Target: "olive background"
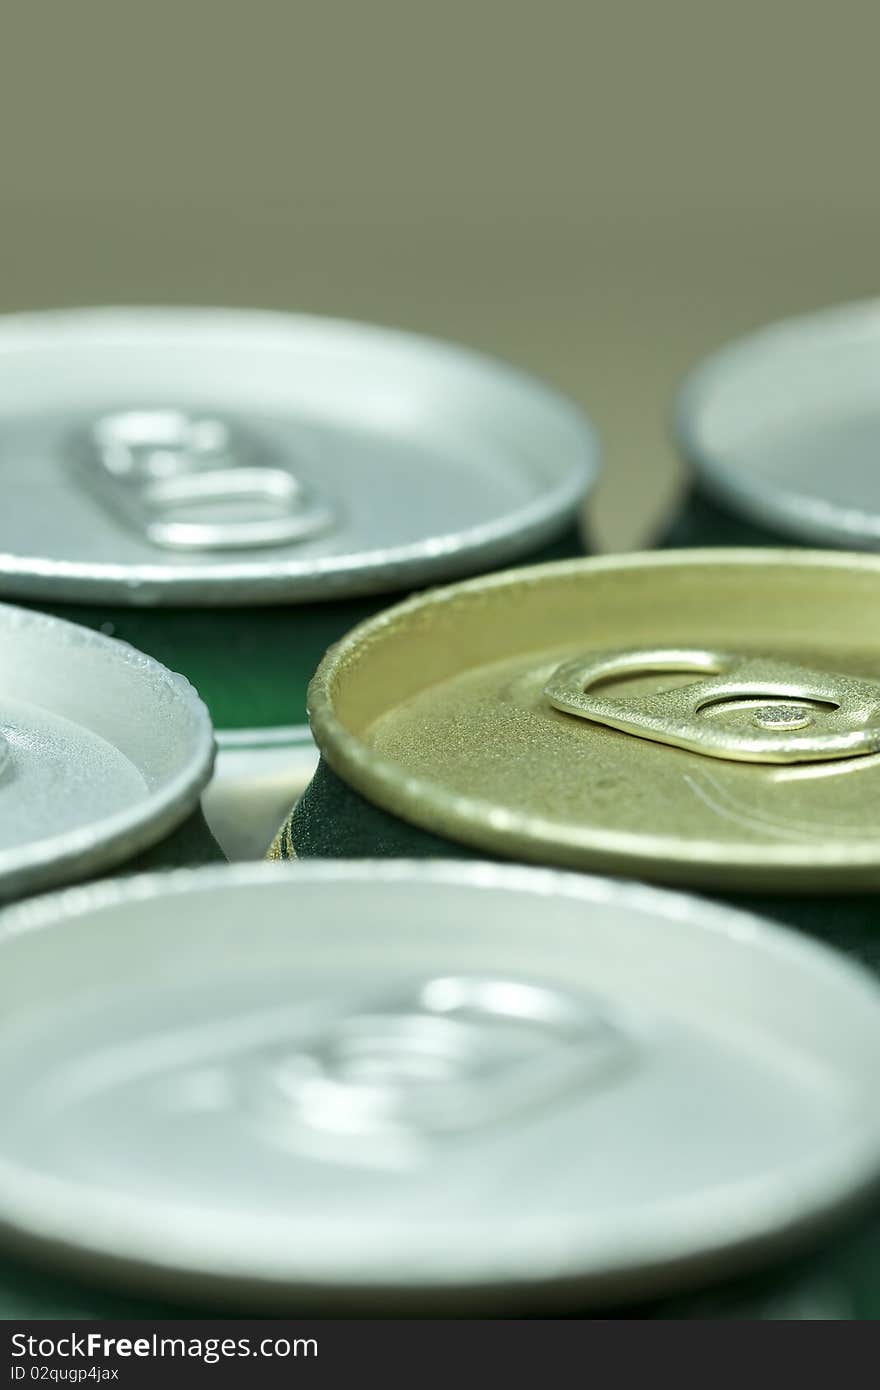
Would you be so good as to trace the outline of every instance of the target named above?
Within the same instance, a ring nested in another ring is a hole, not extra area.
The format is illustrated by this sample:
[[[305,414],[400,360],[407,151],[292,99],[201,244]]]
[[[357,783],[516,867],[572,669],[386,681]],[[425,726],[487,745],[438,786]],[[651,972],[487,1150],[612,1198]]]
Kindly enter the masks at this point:
[[[675,503],[681,475],[667,434],[671,394],[684,369],[712,345],[773,317],[878,290],[880,193],[877,156],[880,8],[870,0],[803,0],[543,1],[307,3],[50,4],[9,0],[0,47],[0,309],[109,302],[208,303],[279,306],[383,321],[457,339],[510,358],[557,383],[585,405],[604,435],[607,469],[596,503],[596,531],[603,548],[639,545]]]

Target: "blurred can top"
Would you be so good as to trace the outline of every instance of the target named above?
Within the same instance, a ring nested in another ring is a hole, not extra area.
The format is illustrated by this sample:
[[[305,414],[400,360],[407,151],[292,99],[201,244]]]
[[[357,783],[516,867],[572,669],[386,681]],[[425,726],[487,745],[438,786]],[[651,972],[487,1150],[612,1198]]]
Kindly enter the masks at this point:
[[[118,867],[166,867],[223,859],[199,812],[199,796],[210,775],[214,753],[213,733],[206,709],[188,682],[127,645],[47,615],[3,604],[0,613],[0,899],[11,898]]]
[[[144,877],[47,896],[4,913],[0,930],[0,976],[15,1005],[0,1015],[1,1229],[36,1261],[151,1292],[288,1312],[307,1298],[371,1308],[487,1310],[608,1305],[710,1283],[733,1269],[754,1271],[792,1247],[812,1248],[813,1277],[840,1278],[827,1231],[869,1194],[880,1171],[880,1112],[875,1061],[880,1039],[880,988],[838,956],[760,919],[645,886],[506,865],[405,863],[301,865],[292,873],[253,865]],[[870,1282],[871,1263],[858,1251],[842,1282],[849,1299]],[[771,1269],[764,1304],[783,1291]]]
[[[41,604],[129,640],[191,678],[223,726],[289,724],[301,717],[305,685],[326,645],[377,606],[370,596],[498,567],[570,541],[581,505],[598,469],[593,428],[574,406],[532,377],[473,352],[392,330],[316,318],[252,311],[144,308],[91,310],[11,316],[0,322],[0,594]]]
[[[679,447],[692,472],[690,494],[663,542],[668,545],[793,543],[870,550],[880,549],[880,471],[877,467],[880,418],[880,300],[834,308],[774,324],[721,349],[696,368],[683,385],[676,404],[675,431]]]

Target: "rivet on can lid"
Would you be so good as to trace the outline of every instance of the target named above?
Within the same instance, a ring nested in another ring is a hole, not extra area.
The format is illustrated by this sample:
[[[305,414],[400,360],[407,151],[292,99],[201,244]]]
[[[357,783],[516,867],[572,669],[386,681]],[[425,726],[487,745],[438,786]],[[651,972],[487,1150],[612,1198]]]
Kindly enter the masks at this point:
[[[808,713],[805,708],[792,705],[784,704],[780,705],[766,705],[756,710],[753,717],[755,722],[759,727],[774,729],[795,729],[809,726],[814,722],[812,714]]]
[[[545,695],[556,709],[636,736],[718,758],[761,763],[795,763],[838,759],[868,754],[880,749],[880,683],[797,665],[771,658],[697,649],[631,649],[593,652],[560,665],[545,688]],[[614,679],[658,672],[699,674],[702,679],[650,694],[611,697],[593,692],[596,686]],[[746,720],[722,723],[717,716],[746,715]]]
[[[238,424],[211,413],[165,408],[120,411],[101,416],[75,447],[87,480],[103,504],[120,513],[155,546],[175,550],[221,550],[289,544],[309,539],[330,528],[332,510],[314,496],[264,442]],[[222,519],[213,516],[219,509]]]

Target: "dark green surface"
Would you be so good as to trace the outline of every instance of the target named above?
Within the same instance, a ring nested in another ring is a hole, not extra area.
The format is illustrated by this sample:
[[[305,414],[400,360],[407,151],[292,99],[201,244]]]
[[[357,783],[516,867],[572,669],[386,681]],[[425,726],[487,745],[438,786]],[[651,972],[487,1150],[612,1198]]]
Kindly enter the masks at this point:
[[[385,857],[482,858],[487,856],[406,822],[374,805],[337,776],[322,756],[311,782],[294,808],[288,821],[276,840],[272,852],[275,858],[381,858]]]
[[[118,873],[131,874],[221,862],[226,862],[226,858],[211,832],[199,806],[179,828],[161,842],[120,866]]]
[[[754,546],[770,547],[807,545],[790,537],[738,517],[711,499],[696,486],[692,486],[671,526],[655,542],[661,548],[681,548],[707,546]]]
[[[216,728],[240,728],[298,724],[305,721],[305,694],[309,680],[328,646],[383,605],[381,597],[348,602],[227,609],[128,608],[71,604],[55,605],[45,611],[131,643],[174,671],[183,672],[204,699]]]
[[[120,607],[115,605],[27,604],[128,642],[189,679],[206,703],[216,728],[232,729],[305,723],[307,686],[327,648],[355,625],[406,596],[394,593],[336,602],[231,608]],[[585,553],[581,537],[576,528],[568,528],[556,541],[521,559],[522,564],[574,557]]]
[[[314,777],[278,837],[272,851],[279,857],[316,858],[378,858],[387,857],[483,859],[494,857],[428,832],[378,808],[339,778],[322,757]],[[861,961],[880,974],[880,894],[824,895],[728,895],[722,900],[803,930]]]

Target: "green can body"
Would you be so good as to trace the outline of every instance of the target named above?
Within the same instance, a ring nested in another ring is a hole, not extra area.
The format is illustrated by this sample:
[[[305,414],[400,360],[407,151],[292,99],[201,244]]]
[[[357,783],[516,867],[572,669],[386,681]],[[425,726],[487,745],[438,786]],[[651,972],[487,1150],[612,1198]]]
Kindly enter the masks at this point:
[[[122,864],[116,872],[122,874],[130,874],[160,870],[169,870],[206,864],[226,862],[226,858],[208,826],[201,808],[197,807],[179,827],[156,845]]]
[[[275,859],[486,859],[492,856],[431,833],[376,806],[337,776],[323,757],[313,778],[272,845],[269,856]],[[880,973],[880,894],[809,894],[711,894],[722,901],[811,934]]]
[[[121,639],[187,677],[207,705],[216,729],[264,728],[305,723],[307,686],[326,649],[353,627],[401,595],[373,594],[364,597],[316,603],[219,608],[152,606],[88,605],[71,603],[23,604]],[[536,561],[574,557],[585,553],[579,529],[574,525],[532,557]]]
[[[802,541],[744,519],[725,509],[697,485],[692,484],[674,521],[656,540],[658,547],[672,549],[709,546],[751,546],[808,545],[808,541]]]
[[[321,758],[314,777],[269,850],[272,858],[484,858],[492,857],[409,823],[370,802],[335,774],[325,759]],[[880,976],[880,892],[843,895],[743,894],[711,894],[729,904],[802,930],[864,963]]]

